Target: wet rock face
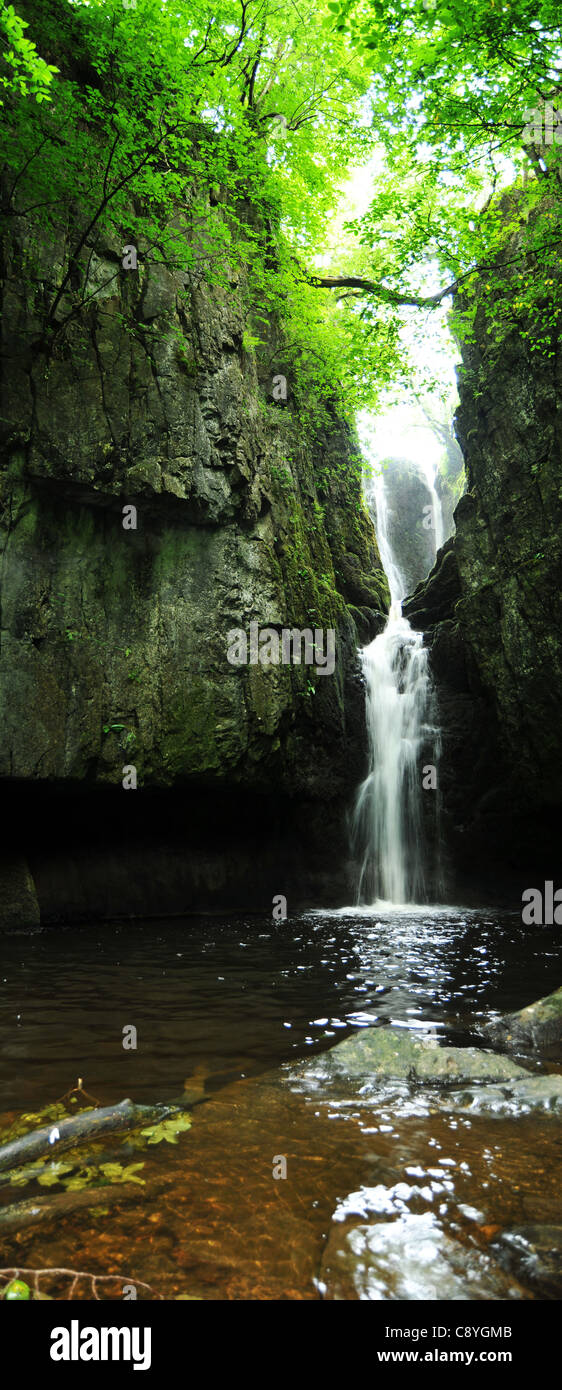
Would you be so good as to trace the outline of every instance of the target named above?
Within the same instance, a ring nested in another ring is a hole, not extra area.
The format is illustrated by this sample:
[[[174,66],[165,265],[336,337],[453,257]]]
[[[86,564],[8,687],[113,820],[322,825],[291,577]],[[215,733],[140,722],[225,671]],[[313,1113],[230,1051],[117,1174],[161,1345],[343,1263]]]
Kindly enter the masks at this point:
[[[435,560],[435,534],[431,492],[421,471],[410,458],[390,457],[383,462],[384,484],[388,514],[388,537],[394,559],[405,582],[406,593],[410,593],[428,574]]]
[[[4,854],[0,860],[0,918],[4,930],[22,932],[37,930],[40,923],[40,912],[35,885],[28,865],[23,856],[15,854],[8,856]]]
[[[454,512],[460,496],[464,490],[464,461],[461,449],[450,427],[440,437],[445,448],[445,459],[436,479],[436,490],[441,502],[444,529],[443,534],[448,539],[455,531]]]
[[[477,316],[473,341],[463,343],[456,429],[466,464],[467,490],[455,509],[456,535],[439,557],[433,574],[405,606],[411,623],[428,631],[445,732],[443,796],[448,844],[455,876],[492,894],[520,878],[521,888],[533,885],[532,872],[554,878],[562,817],[562,727],[560,721],[560,692],[562,681],[562,484],[560,355],[555,342],[538,351],[525,324],[500,345],[495,342],[482,305]]]
[[[513,893],[513,872],[509,864],[512,827],[501,786],[508,776],[506,759],[500,745],[499,721],[491,693],[484,688],[475,655],[467,643],[458,614],[462,591],[455,540],[452,536],[439,552],[433,570],[402,606],[405,614],[414,628],[423,631],[430,650],[430,665],[437,692],[442,744],[439,774],[446,874],[451,899],[481,902]]]
[[[454,539],[452,536],[440,550],[428,575],[421,580],[402,606],[403,613],[416,629],[431,632],[439,624],[449,620],[461,595],[461,587]]]
[[[29,347],[38,339],[44,305],[52,300],[67,232],[50,246],[22,221],[5,249],[2,328],[6,372],[2,405],[1,539],[3,554],[0,777],[33,783],[120,787],[124,765],[135,765],[139,787],[237,786],[318,801],[335,823],[364,769],[364,702],[356,654],[358,628],[371,637],[381,622],[388,594],[371,523],[361,503],[359,458],[348,428],[328,409],[325,424],[305,442],[293,405],[290,371],[280,360],[273,325],[262,365],[246,346],[245,288],[235,276],[228,293],[144,262],[140,247],[137,271],[121,268],[121,247],[108,242],[86,250],[99,296],[83,319],[72,323],[50,357]],[[304,664],[231,664],[227,658],[227,632],[248,629],[251,620],[263,628],[334,629],[336,648],[334,675],[323,675]],[[287,371],[287,400],[273,399],[272,373]]]
[[[484,686],[494,694],[504,748],[517,763],[517,780],[536,805],[560,805],[562,746],[559,712],[559,695],[562,678],[562,529],[561,378],[556,343],[552,352],[532,351],[533,341],[514,333],[499,350],[487,333],[483,310],[477,318],[475,343],[464,346],[459,384],[460,402],[455,424],[467,467],[468,490],[457,506],[455,547],[463,593],[458,612],[463,635],[473,654]]]

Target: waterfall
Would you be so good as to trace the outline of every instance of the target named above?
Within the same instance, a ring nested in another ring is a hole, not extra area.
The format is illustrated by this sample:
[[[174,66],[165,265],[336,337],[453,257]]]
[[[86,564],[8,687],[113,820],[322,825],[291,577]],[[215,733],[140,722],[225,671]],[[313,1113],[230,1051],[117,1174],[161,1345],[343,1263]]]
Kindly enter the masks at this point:
[[[433,526],[435,534],[435,547],[436,553],[443,545],[445,538],[442,505],[435,486],[436,474],[436,470],[428,463],[422,463],[422,470],[431,498],[431,505]]]
[[[424,902],[438,889],[438,772],[440,737],[436,719],[436,703],[422,634],[413,630],[401,610],[405,582],[394,559],[388,537],[388,513],[383,473],[379,470],[371,485],[367,502],[376,509],[376,529],[381,557],[389,582],[392,604],[385,629],[361,653],[366,684],[369,749],[369,771],[358,791],[354,819],[354,837],[361,863],[358,890],[359,901],[374,902],[380,900],[397,904]],[[436,538],[443,532],[440,502],[432,479],[431,486]]]

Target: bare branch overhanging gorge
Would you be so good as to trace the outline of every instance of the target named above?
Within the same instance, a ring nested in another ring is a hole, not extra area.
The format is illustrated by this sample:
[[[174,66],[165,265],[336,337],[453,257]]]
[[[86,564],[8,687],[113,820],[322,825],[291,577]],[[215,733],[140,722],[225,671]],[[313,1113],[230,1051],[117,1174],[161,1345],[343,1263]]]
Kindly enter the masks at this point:
[[[384,302],[394,305],[399,305],[418,307],[437,307],[446,297],[454,294],[460,283],[461,277],[431,296],[418,296],[410,294],[403,294],[379,283],[357,276],[318,276],[308,274],[306,278],[309,284],[316,288],[339,289],[354,289],[363,293],[372,294]],[[466,274],[473,274],[472,270]]]
[[[304,272],[305,278],[312,287],[317,288],[356,290],[361,293],[374,295],[383,302],[397,306],[410,306],[422,308],[435,308],[445,299],[456,294],[463,283],[475,275],[493,274],[525,258],[531,249],[533,253],[551,250],[560,244],[560,238],[530,248],[522,247],[513,255],[501,261],[473,265],[442,289],[430,296],[418,296],[411,294],[404,294],[380,283],[363,277],[353,276],[319,276]]]

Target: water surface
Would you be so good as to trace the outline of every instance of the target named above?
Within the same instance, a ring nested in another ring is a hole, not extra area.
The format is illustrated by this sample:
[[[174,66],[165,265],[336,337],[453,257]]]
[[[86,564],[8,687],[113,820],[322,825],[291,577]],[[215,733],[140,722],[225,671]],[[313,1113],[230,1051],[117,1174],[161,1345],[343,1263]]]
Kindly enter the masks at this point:
[[[387,1102],[333,1105],[290,1089],[283,1063],[297,1061],[336,1043],[357,1028],[390,1024],[435,1030],[445,1040],[473,1044],[484,1019],[539,998],[559,984],[560,949],[556,929],[523,929],[518,914],[456,909],[385,909],[307,914],[276,925],[266,918],[197,919],[60,930],[2,940],[0,1110],[5,1118],[56,1101],[81,1075],[88,1090],[105,1104],[127,1095],[144,1102],[169,1099],[194,1082],[206,1099],[193,1110],[193,1128],[177,1142],[144,1153],[147,1182],[137,1201],[102,1216],[83,1212],[5,1242],[3,1264],[61,1265],[129,1275],[149,1282],[165,1296],[229,1299],[318,1298],[322,1286],[322,1259],[334,1233],[333,1217],[354,1193],[405,1184],[414,1190],[406,1205],[413,1215],[430,1210],[444,1231],[460,1226],[465,1246],[480,1248],[513,1223],[562,1220],[556,1174],[562,1155],[559,1124],[553,1116],[495,1120],[457,1117],[426,1107],[421,1115]],[[123,1028],[137,1027],[137,1050],[123,1050]],[[287,1156],[287,1180],[273,1179],[273,1158]],[[388,1297],[424,1297],[423,1292],[392,1292],[390,1263]],[[358,1297],[351,1282],[338,1297]],[[516,1282],[514,1296],[534,1295]],[[13,1202],[14,1192],[2,1190],[0,1201]]]

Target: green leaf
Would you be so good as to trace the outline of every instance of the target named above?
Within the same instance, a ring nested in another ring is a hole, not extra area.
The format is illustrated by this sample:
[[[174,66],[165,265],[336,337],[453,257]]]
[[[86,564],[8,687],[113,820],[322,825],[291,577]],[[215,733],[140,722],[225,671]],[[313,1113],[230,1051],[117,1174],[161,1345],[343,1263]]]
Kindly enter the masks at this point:
[[[38,1183],[43,1186],[52,1186],[59,1182],[62,1175],[72,1171],[73,1165],[62,1162],[53,1162],[41,1172],[37,1176]]]
[[[31,1291],[28,1285],[23,1280],[13,1279],[6,1287],[3,1296],[6,1301],[27,1300],[31,1300]]]
[[[148,1144],[153,1145],[164,1141],[175,1145],[178,1141],[177,1136],[191,1127],[191,1119],[185,1112],[181,1112],[176,1116],[166,1119],[157,1124],[141,1130],[141,1135],[148,1138]]]

